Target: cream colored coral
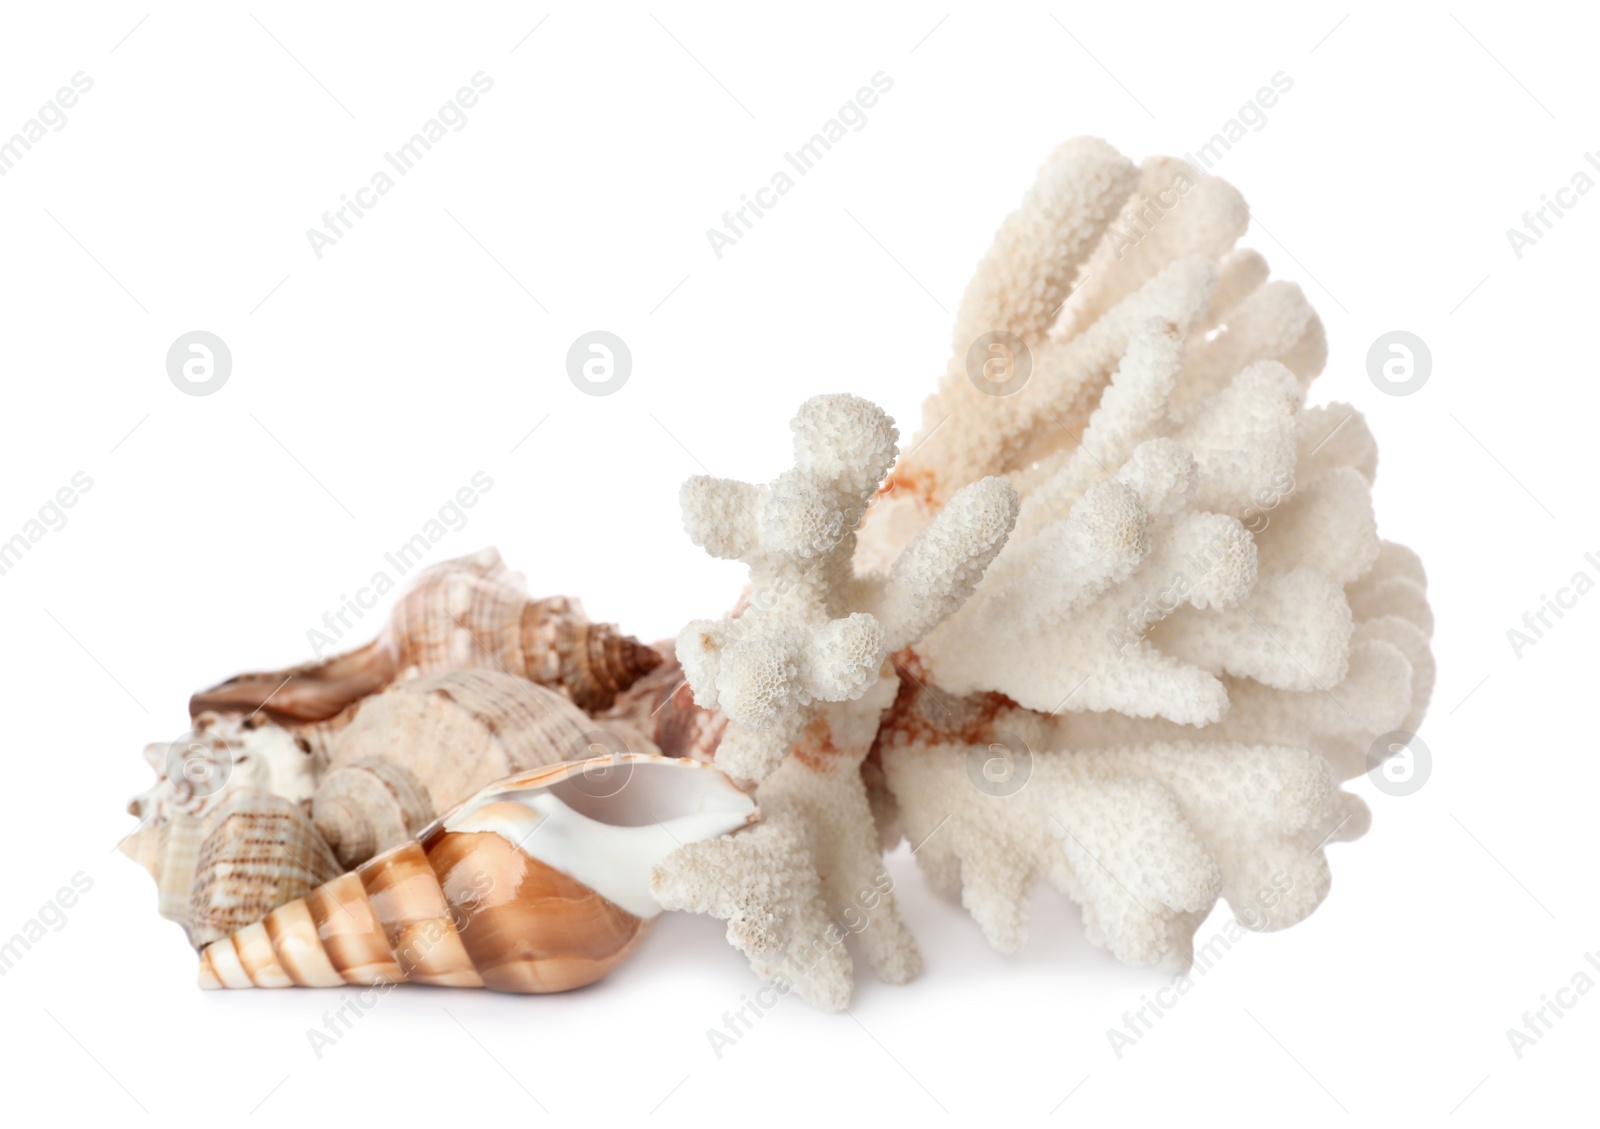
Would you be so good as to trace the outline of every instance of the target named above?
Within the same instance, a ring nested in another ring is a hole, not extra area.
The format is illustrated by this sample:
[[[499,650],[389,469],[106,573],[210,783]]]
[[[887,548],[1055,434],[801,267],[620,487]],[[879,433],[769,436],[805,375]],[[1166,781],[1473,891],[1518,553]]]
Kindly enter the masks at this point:
[[[1189,967],[1193,934],[1220,896],[1228,899],[1253,928],[1280,928],[1298,921],[1318,905],[1331,884],[1323,846],[1362,834],[1370,816],[1360,799],[1339,790],[1327,762],[1310,751],[1282,746],[1186,740],[1107,748],[1061,748],[1062,733],[1032,711],[1002,708],[985,728],[999,744],[989,749],[942,738],[941,726],[982,704],[955,699],[935,700],[925,690],[902,704],[882,747],[882,763],[908,839],[919,843],[918,862],[940,892],[961,899],[997,950],[1015,953],[1026,939],[1030,891],[1043,878],[1083,907],[1088,938],[1127,963]],[[992,783],[983,771],[992,757],[1003,760],[1004,776]]]
[[[685,846],[656,871],[651,890],[665,908],[703,912],[728,921],[727,940],[747,955],[756,974],[768,981],[787,980],[804,999],[825,1010],[841,1010],[850,999],[853,963],[843,941],[847,933],[855,934],[859,950],[880,978],[900,985],[919,973],[922,960],[886,886],[878,838],[859,768],[896,682],[882,681],[858,702],[821,705],[793,755],[765,779],[756,794],[763,822],[740,835]]]
[[[750,566],[751,598],[740,616],[690,622],[678,636],[677,654],[699,706],[724,711],[731,723],[717,754],[718,765],[737,777],[758,781],[775,769],[800,735],[813,703],[857,700],[877,679],[888,655],[914,642],[966,600],[1015,520],[1016,494],[1003,479],[975,482],[900,550],[886,574],[854,573],[855,530],[895,457],[897,432],[881,409],[852,395],[830,395],[807,400],[793,420],[795,466],[764,487],[701,475],[686,482],[681,494],[685,526],[692,540],[714,556],[739,559]]]
[[[877,863],[869,821],[875,811],[886,848],[907,834],[934,885],[961,898],[996,947],[1013,952],[1026,936],[1030,887],[1042,877],[1082,905],[1089,937],[1127,962],[1187,965],[1194,932],[1221,896],[1254,928],[1283,928],[1310,913],[1330,889],[1326,845],[1364,832],[1367,809],[1337,784],[1364,771],[1377,737],[1421,724],[1434,679],[1424,573],[1414,553],[1379,538],[1371,497],[1377,448],[1359,413],[1347,405],[1308,406],[1306,393],[1328,356],[1324,328],[1297,285],[1271,280],[1261,255],[1232,247],[1250,221],[1237,191],[1169,157],[1136,167],[1100,141],[1078,139],[1056,150],[982,262],[957,313],[953,355],[914,444],[856,538],[830,540],[836,513],[862,502],[886,443],[862,407],[820,413],[825,424],[797,427],[797,470],[767,489],[698,479],[684,490],[687,523],[698,544],[752,564],[752,608],[736,619],[690,625],[679,652],[699,702],[733,718],[719,762],[764,783],[758,796],[771,826],[672,860],[660,883],[675,904],[719,914],[761,974],[795,976],[795,953],[841,916],[836,874],[858,885]],[[854,942],[892,980],[914,967],[892,904]],[[836,942],[803,992],[828,1007],[848,998],[848,960]],[[997,337],[1012,343],[1011,383],[990,385],[971,359]],[[824,475],[803,473],[800,436],[840,436]],[[1020,498],[1013,533],[999,532],[1004,483]],[[885,598],[850,572],[848,548],[861,572],[896,577]],[[846,757],[822,756],[834,727],[851,732]],[[895,654],[895,673],[871,662]]]
[[[1294,884],[1272,924],[1290,924],[1316,905],[1328,888],[1322,846],[1365,829],[1365,812],[1332,784],[1362,772],[1377,735],[1420,724],[1433,678],[1423,572],[1413,553],[1379,541],[1370,500],[1376,448],[1359,414],[1346,405],[1307,408],[1304,395],[1327,355],[1322,326],[1295,285],[1269,281],[1260,256],[1230,249],[1249,217],[1233,189],[1166,159],[1145,163],[1140,190],[1188,185],[1127,253],[1107,242],[1078,270],[1076,291],[1058,285],[1042,297],[1064,304],[1053,331],[1041,337],[1033,314],[1040,295],[1014,311],[984,303],[998,328],[1013,328],[1036,353],[1028,400],[998,410],[1023,437],[988,435],[958,348],[939,394],[927,404],[923,447],[896,475],[936,485],[895,502],[902,512],[883,526],[882,553],[960,483],[961,466],[1008,470],[1023,499],[1017,530],[970,602],[917,648],[932,686],[957,694],[1001,693],[1042,716],[1015,719],[1036,777],[1012,796],[990,796],[952,783],[951,746],[898,740],[883,765],[909,835],[951,818],[918,857],[937,873],[959,872],[962,894],[998,945],[1017,940],[1032,875],[1045,875],[1083,904],[1092,937],[1129,961],[1186,960],[1192,932],[1219,894],[1238,904],[1276,861]],[[984,841],[1002,831],[1021,845],[997,868]],[[1159,877],[1132,844],[1166,836]],[[1127,340],[1114,368],[1101,361],[1109,337]],[[1118,221],[1127,230],[1141,194],[1134,194]],[[979,278],[972,291],[987,296],[995,287]]]
[[[685,848],[658,870],[653,892],[669,908],[687,908],[729,919],[729,940],[749,954],[759,974],[785,977],[818,1006],[842,1008],[850,995],[851,963],[833,921],[883,881],[880,849],[860,768],[898,684],[888,655],[915,642],[966,599],[1010,531],[1016,512],[1016,494],[1003,479],[984,479],[957,493],[942,513],[903,547],[887,572],[856,574],[851,564],[856,528],[895,457],[895,428],[880,408],[851,395],[831,395],[808,400],[794,418],[794,467],[765,487],[706,477],[691,479],[682,491],[685,526],[693,540],[714,555],[741,559],[750,566],[751,596],[739,615],[690,623],[679,636],[678,657],[699,706],[722,710],[730,720],[715,762],[735,777],[757,783],[764,826],[727,840]],[[898,984],[917,974],[921,959],[887,892],[876,893],[871,925],[857,933],[858,948],[881,977]]]

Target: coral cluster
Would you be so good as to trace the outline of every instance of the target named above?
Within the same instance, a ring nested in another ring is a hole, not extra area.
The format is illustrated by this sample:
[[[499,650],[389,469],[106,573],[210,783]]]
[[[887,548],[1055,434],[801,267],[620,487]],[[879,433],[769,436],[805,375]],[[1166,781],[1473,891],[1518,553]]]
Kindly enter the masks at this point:
[[[844,1007],[851,985],[846,933],[879,976],[897,983],[916,973],[918,955],[883,886],[881,852],[907,836],[935,887],[962,900],[996,948],[1014,952],[1025,940],[1031,887],[1043,877],[1082,906],[1089,938],[1126,962],[1188,965],[1194,932],[1221,896],[1237,909],[1274,890],[1272,914],[1250,916],[1257,928],[1282,928],[1312,912],[1330,887],[1325,845],[1361,834],[1369,813],[1337,783],[1363,771],[1375,737],[1420,723],[1433,679],[1423,573],[1414,553],[1378,539],[1371,501],[1376,444],[1351,406],[1307,406],[1306,390],[1327,359],[1323,326],[1297,285],[1270,281],[1261,256],[1232,247],[1248,226],[1248,208],[1233,187],[1169,158],[1135,166],[1100,141],[1077,139],[1056,150],[980,265],[957,314],[953,355],[912,452],[889,472],[894,431],[880,413],[852,397],[818,397],[795,420],[795,467],[765,488],[701,477],[683,488],[685,527],[699,546],[750,565],[748,602],[723,620],[690,624],[677,650],[697,703],[730,719],[716,763],[753,782],[768,823],[751,832],[686,848],[658,869],[655,890],[665,904],[718,915],[760,976],[788,978],[814,1004]],[[1155,192],[1177,193],[1171,208],[1151,208]]]

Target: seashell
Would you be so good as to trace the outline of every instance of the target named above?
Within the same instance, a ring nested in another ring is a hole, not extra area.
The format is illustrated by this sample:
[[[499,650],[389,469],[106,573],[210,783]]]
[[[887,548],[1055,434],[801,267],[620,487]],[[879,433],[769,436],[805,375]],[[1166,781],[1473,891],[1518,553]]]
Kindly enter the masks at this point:
[[[119,844],[119,850],[149,871],[157,886],[159,915],[181,925],[194,943],[190,910],[205,821],[180,810],[164,817],[161,822],[140,827]]]
[[[608,708],[617,694],[660,663],[660,654],[612,626],[589,623],[578,601],[564,597],[530,600],[519,574],[509,572],[492,547],[469,557],[442,562],[419,573],[413,587],[401,597],[383,631],[374,642],[333,659],[280,671],[243,674],[192,697],[191,714],[206,710],[244,712],[262,710],[275,720],[291,725],[328,721],[395,680],[452,669],[490,668],[562,689],[581,709],[594,713]]]
[[[197,950],[232,933],[341,874],[341,869],[300,805],[272,793],[255,789],[234,789],[202,819],[179,811],[161,824],[142,829],[123,844],[124,852],[147,868],[157,883],[159,913],[183,926]]]
[[[664,755],[711,762],[727,724],[727,717],[719,711],[704,709],[694,702],[693,693],[676,658],[674,639],[655,644],[654,648],[662,657],[662,663],[619,694],[611,708],[598,717],[610,731],[624,733],[637,732],[649,739]]]
[[[204,949],[198,979],[204,988],[368,985],[404,981],[515,992],[559,992],[594,982],[622,962],[639,944],[661,909],[649,893],[650,870],[680,845],[732,833],[759,819],[752,800],[716,768],[682,759],[631,753],[548,766],[493,784],[410,840]]]
[[[482,788],[515,773],[610,752],[656,753],[655,747],[634,734],[631,739],[601,729],[563,695],[519,677],[493,670],[446,671],[402,682],[363,701],[348,724],[331,739],[329,767],[317,787],[312,810],[314,823],[347,869],[409,839],[429,823]]]
[[[172,741],[147,744],[143,757],[158,776],[156,784],[132,799],[127,810],[146,824],[161,824],[179,813],[202,820],[237,788],[249,788],[275,793],[294,803],[309,803],[315,787],[316,763],[309,744],[302,738],[274,724],[260,714],[237,719],[206,711],[195,718],[191,729]]]

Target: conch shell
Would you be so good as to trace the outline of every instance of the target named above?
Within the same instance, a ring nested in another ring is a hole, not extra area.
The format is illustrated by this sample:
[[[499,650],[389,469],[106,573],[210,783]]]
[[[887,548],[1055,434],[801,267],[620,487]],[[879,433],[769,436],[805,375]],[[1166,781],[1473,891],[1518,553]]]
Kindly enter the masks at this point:
[[[484,790],[412,840],[267,915],[265,919],[207,947],[201,954],[199,981],[203,988],[369,985],[404,981],[525,993],[562,991],[594,982],[622,962],[638,945],[661,909],[649,893],[650,870],[678,846],[731,833],[758,820],[753,801],[716,768],[693,761],[632,753],[553,765],[509,778]]]
[[[467,557],[442,562],[419,573],[413,587],[400,599],[378,638],[365,646],[326,661],[274,672],[246,673],[191,697],[191,715],[206,711],[250,713],[260,710],[281,724],[292,726],[330,721],[363,698],[398,680],[451,669],[489,668],[561,689],[583,710],[594,713],[610,707],[617,693],[660,663],[660,654],[612,626],[589,623],[578,600],[565,597],[531,600],[520,575],[507,570],[496,550],[489,548]]]
[[[331,738],[329,767],[317,785],[312,811],[315,824],[346,869],[357,866],[376,854],[408,840],[437,817],[486,786],[511,775],[554,764],[622,751],[654,753],[656,748],[636,735],[625,736],[605,730],[558,692],[501,671],[477,669],[440,672],[401,682],[363,701],[348,724]]]
[[[228,935],[339,875],[342,870],[300,805],[263,789],[233,788],[202,818],[178,811],[160,823],[142,829],[123,844],[124,852],[148,869],[157,883],[160,915],[181,924],[197,949]]]

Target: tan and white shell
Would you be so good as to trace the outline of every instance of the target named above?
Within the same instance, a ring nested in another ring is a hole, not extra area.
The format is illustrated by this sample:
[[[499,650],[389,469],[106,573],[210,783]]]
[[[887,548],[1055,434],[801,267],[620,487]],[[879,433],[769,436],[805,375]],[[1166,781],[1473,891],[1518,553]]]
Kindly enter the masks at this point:
[[[159,913],[182,925],[196,949],[226,936],[339,875],[342,870],[300,804],[260,789],[241,788],[230,790],[201,818],[182,811],[127,838],[121,849],[150,871],[157,884]]]
[[[494,669],[445,671],[401,682],[363,701],[348,724],[331,738],[329,766],[317,786],[312,809],[313,821],[346,869],[413,837],[439,815],[495,781],[536,768],[611,752],[656,753],[655,746],[619,726],[601,727],[557,691]]]
[[[226,800],[233,789],[256,789],[274,793],[294,803],[310,803],[316,784],[316,761],[308,742],[258,714],[241,718],[205,712],[195,718],[191,729],[173,741],[148,744],[142,754],[158,778],[155,784],[129,801],[128,811],[147,825],[159,824],[180,813],[201,820]]]
[[[402,981],[518,992],[550,992],[579,987],[602,977],[634,951],[661,910],[649,892],[650,871],[680,845],[733,833],[758,819],[753,801],[716,768],[685,759],[632,753],[550,766],[509,778],[483,791],[411,840],[266,915],[264,919],[208,946],[201,954],[199,981],[206,988],[372,985]]]
[[[279,671],[246,673],[192,696],[191,715],[207,711],[245,713],[260,711],[286,726],[318,725],[339,719],[351,706],[395,681],[441,671],[478,668],[494,669],[562,690],[578,707],[594,713],[608,708],[617,694],[662,661],[655,651],[611,625],[590,623],[577,600],[565,597],[530,599],[521,575],[507,569],[496,550],[488,548],[468,557],[447,560],[424,570],[397,603],[385,627],[371,643],[331,659]]]

